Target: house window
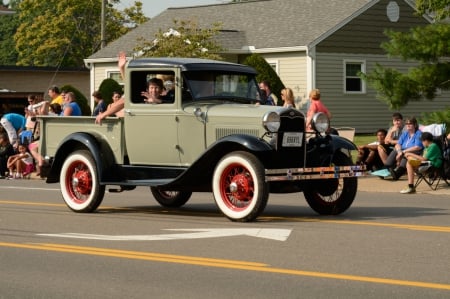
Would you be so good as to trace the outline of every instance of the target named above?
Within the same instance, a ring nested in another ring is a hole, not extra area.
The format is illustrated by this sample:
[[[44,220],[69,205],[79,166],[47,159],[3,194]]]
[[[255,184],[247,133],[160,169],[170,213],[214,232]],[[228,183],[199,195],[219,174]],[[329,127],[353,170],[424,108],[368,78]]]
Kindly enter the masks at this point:
[[[279,73],[279,64],[278,60],[266,60],[267,62],[278,75]]]
[[[358,75],[360,72],[365,73],[365,61],[344,61],[344,66],[345,72],[344,77],[344,89],[345,93],[365,93],[366,89],[365,83]]]
[[[117,82],[122,86],[124,85],[124,83],[120,74],[120,72],[116,71],[108,71],[107,73],[107,77],[116,81]]]

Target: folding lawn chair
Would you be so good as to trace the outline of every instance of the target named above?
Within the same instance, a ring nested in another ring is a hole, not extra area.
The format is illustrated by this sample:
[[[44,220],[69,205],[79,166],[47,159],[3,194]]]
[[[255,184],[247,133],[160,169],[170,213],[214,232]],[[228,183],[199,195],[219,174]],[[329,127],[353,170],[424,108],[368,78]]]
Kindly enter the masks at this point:
[[[442,133],[438,136],[434,136],[434,142],[439,145],[442,155],[441,157],[442,161],[441,167],[437,168],[432,166],[425,163],[421,164],[416,171],[417,178],[414,186],[415,188],[423,181],[433,190],[437,189],[441,181],[444,181],[450,187],[450,175],[449,171],[450,163],[450,146],[445,134],[445,124],[441,124],[442,128],[439,132]]]

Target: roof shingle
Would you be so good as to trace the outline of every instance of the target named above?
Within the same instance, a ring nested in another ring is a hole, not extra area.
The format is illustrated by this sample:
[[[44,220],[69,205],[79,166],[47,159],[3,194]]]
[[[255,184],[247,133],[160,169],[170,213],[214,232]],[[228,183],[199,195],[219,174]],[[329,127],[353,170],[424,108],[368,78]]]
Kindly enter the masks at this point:
[[[107,58],[116,57],[119,51],[124,51],[131,55],[139,37],[143,37],[147,40],[152,40],[159,29],[165,31],[174,26],[173,20],[196,20],[201,28],[211,28],[213,23],[221,22],[223,31],[218,38],[224,48],[235,50],[251,45],[257,49],[307,46],[327,32],[353,16],[357,11],[369,7],[378,1],[374,0],[260,0],[256,1],[217,4],[189,7],[170,8],[105,47],[92,55],[89,59]]]

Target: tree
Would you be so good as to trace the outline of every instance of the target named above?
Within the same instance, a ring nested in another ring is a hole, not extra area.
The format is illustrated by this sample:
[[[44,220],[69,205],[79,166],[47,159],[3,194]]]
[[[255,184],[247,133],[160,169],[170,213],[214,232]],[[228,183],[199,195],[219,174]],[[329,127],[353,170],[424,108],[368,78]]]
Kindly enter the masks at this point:
[[[275,71],[267,62],[261,55],[255,53],[247,57],[243,62],[243,64],[253,67],[258,73],[256,78],[258,82],[266,80],[266,81],[270,82],[271,86],[271,91],[278,97],[278,101],[277,105],[282,105],[281,94],[281,90],[285,88],[285,87],[278,75]]]
[[[17,14],[12,14],[10,15],[4,15],[0,16],[0,65],[15,65],[18,55],[17,51],[15,50],[14,35],[18,26],[19,26],[19,22]],[[18,4],[17,1],[9,1],[8,8],[13,10],[17,8]],[[5,6],[3,1],[0,1],[0,6]]]
[[[417,0],[416,5],[418,9],[418,15],[426,12],[435,18],[435,22],[428,25],[413,28],[408,32],[401,32],[387,31],[386,33],[390,40],[382,44],[382,48],[386,50],[389,56],[399,57],[404,61],[414,61],[418,63],[417,67],[410,68],[406,74],[392,68],[385,68],[378,64],[373,72],[369,74],[361,74],[361,77],[377,90],[379,98],[387,103],[391,109],[397,109],[408,104],[410,100],[433,99],[436,95],[437,90],[450,90],[449,76],[450,72],[450,64],[448,60],[450,56],[450,25],[443,20],[449,16],[449,9],[448,0]]]
[[[192,20],[173,20],[174,28],[168,28],[165,30],[160,29],[153,40],[149,41],[142,37],[138,39],[140,45],[134,48],[135,52],[139,53],[138,56],[151,57],[185,57],[206,58],[220,60],[222,59],[218,53],[223,51],[222,47],[213,39],[220,31],[221,24],[212,24],[212,28],[200,29],[196,21]]]
[[[17,65],[38,66],[49,66],[82,67],[84,58],[89,56],[100,48],[100,23],[101,1],[83,0],[49,0],[45,1],[21,0],[18,8],[20,24],[15,35],[15,44],[18,55]],[[142,15],[142,2],[135,2],[135,6],[128,10],[131,15],[118,11],[112,7],[107,6],[106,14],[107,42],[111,42],[127,32],[139,23],[147,19]],[[117,4],[119,0],[114,0]]]

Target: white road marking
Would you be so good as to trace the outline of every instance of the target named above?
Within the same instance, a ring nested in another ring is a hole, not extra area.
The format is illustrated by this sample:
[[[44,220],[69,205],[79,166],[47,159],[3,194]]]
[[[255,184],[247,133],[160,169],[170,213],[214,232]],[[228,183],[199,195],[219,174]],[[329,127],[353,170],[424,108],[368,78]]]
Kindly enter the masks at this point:
[[[50,234],[37,234],[40,236],[44,236],[64,238],[89,239],[95,240],[116,241],[146,241],[169,240],[191,239],[212,238],[238,236],[242,235],[280,241],[286,241],[292,231],[288,229],[242,229],[166,229],[173,231],[182,231],[193,232],[191,233],[170,234],[152,235],[104,235],[90,234],[72,233]]]

